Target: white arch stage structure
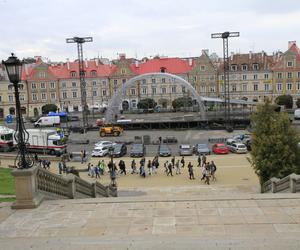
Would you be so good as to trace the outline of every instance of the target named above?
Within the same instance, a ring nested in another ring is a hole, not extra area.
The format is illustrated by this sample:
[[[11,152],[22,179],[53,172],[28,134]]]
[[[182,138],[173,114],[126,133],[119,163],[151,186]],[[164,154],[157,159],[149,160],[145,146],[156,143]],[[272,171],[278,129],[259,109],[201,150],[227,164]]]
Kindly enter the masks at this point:
[[[115,121],[115,116],[120,114],[120,105],[122,101],[122,97],[123,93],[126,93],[126,89],[135,85],[137,81],[148,78],[160,77],[165,78],[172,78],[178,81],[179,84],[187,88],[193,96],[194,98],[197,102],[199,106],[199,112],[202,120],[206,120],[206,113],[205,108],[203,103],[203,99],[196,91],[189,82],[180,77],[179,76],[168,73],[147,73],[132,78],[127,81],[122,87],[115,92],[107,108],[106,115],[106,121],[111,122]]]

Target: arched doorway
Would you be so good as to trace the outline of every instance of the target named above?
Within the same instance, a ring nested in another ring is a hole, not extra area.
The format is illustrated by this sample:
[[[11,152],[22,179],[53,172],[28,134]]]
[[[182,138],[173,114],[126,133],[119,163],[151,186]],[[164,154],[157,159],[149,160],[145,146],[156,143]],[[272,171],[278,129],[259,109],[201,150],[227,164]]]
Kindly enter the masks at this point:
[[[34,108],[34,112],[33,110],[34,114],[34,115],[36,118],[39,114],[38,108]]]
[[[1,107],[0,110],[0,118],[4,118],[4,111]]]
[[[186,91],[190,91],[190,94],[196,99],[199,106],[200,114],[201,118],[206,121],[206,115],[205,108],[203,104],[202,98],[196,91],[191,84],[182,78],[178,76],[168,73],[146,73],[148,74],[143,74],[132,78],[122,85],[122,88],[119,88],[114,94],[108,106],[108,108],[106,114],[106,120],[111,122],[114,121],[114,117],[120,113],[120,107],[122,99],[122,93],[126,93],[126,89],[136,84],[136,82],[140,81],[146,78],[153,78],[157,77],[168,78],[178,81],[178,82],[181,86],[185,87]]]
[[[122,102],[122,109],[123,111],[127,111],[129,108],[129,102],[126,100]]]
[[[14,115],[15,115],[15,108],[14,107],[10,107],[9,110],[9,114]]]
[[[21,107],[21,113],[22,115],[26,115],[26,107]]]

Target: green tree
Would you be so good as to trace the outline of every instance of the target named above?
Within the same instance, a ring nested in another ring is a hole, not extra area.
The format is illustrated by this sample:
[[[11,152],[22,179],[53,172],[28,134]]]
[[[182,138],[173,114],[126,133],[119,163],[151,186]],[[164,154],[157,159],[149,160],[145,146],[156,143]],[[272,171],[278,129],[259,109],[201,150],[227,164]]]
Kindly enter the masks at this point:
[[[55,112],[59,109],[58,108],[55,104],[47,104],[43,106],[42,107],[42,113],[44,114],[48,114],[50,112]]]
[[[191,97],[179,97],[181,98],[174,99],[172,102],[172,106],[175,110],[176,109],[183,107],[189,107],[193,106],[193,101]]]
[[[274,106],[268,101],[264,104],[257,107],[257,112],[252,115],[251,120],[254,125],[254,129],[252,137],[252,144],[251,159],[249,159],[259,178],[261,184],[273,177],[281,178],[293,173],[299,173],[299,154],[300,154],[298,146],[299,138],[295,129],[292,127],[287,113],[281,112],[279,113],[274,110]]]
[[[289,109],[293,108],[293,99],[291,95],[282,95],[278,96],[275,100],[275,104],[276,103],[279,105],[284,105],[285,107],[285,108]]]
[[[298,98],[296,102],[297,109],[298,108],[300,108],[300,98]]]
[[[138,109],[151,109],[156,108],[154,107],[158,104],[153,100],[155,99],[148,98],[144,98],[146,99],[141,99],[138,103],[137,105]]]

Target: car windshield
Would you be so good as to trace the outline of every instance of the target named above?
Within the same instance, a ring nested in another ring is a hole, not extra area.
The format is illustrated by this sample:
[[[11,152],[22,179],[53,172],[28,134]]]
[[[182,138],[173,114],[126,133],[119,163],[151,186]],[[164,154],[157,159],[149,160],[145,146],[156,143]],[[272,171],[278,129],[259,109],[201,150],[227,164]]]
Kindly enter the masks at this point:
[[[218,149],[222,149],[223,150],[227,148],[224,146],[218,146]]]
[[[169,148],[167,146],[163,145],[160,146],[160,151],[167,152],[169,152]]]
[[[120,144],[116,144],[114,147],[114,151],[120,151],[122,147],[122,145]]]
[[[181,149],[190,149],[190,146],[188,145],[181,145]]]
[[[13,136],[10,132],[10,134],[1,135],[1,139],[7,141],[9,141],[13,140]]]
[[[242,148],[242,149],[247,147],[244,146],[246,145],[238,145],[238,148]]]
[[[132,151],[141,151],[143,148],[144,147],[140,144],[136,144],[132,146]]]
[[[207,149],[207,145],[205,144],[198,144],[198,149]]]

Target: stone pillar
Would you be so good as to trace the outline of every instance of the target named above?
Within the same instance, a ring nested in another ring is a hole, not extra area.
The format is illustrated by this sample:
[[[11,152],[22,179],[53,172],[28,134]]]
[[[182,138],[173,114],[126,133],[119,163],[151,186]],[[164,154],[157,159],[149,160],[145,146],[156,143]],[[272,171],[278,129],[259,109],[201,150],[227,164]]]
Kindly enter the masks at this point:
[[[290,192],[292,193],[296,193],[296,182],[299,178],[299,175],[297,175],[293,173],[293,174],[290,175]]]
[[[15,209],[30,209],[35,208],[39,206],[43,199],[43,195],[39,193],[38,194],[37,185],[37,180],[36,176],[38,168],[39,167],[35,166],[34,167],[27,169],[16,169],[12,171],[12,175],[13,175],[15,180],[16,202],[13,203],[12,208]]]
[[[277,191],[277,185],[276,187],[277,182],[279,179],[274,177],[270,179],[271,181],[271,191],[272,193],[276,193]]]
[[[75,180],[75,176],[72,174],[67,174],[66,178],[68,181],[68,196],[70,199],[74,199],[76,194]]]
[[[96,182],[92,183],[92,197],[96,198],[97,196],[96,187],[96,183],[94,183]]]

